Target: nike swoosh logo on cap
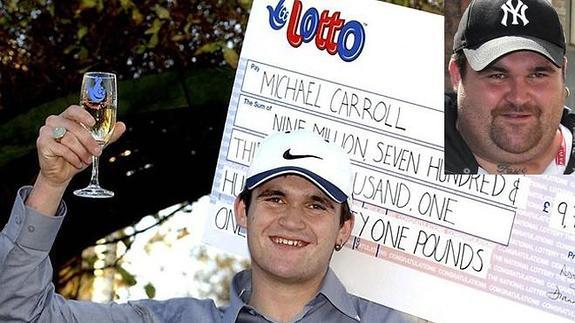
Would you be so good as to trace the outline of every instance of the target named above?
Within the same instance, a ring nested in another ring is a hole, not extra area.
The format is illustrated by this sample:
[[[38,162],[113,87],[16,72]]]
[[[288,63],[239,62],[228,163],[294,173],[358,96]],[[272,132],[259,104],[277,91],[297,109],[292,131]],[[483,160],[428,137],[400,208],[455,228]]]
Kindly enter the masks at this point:
[[[287,160],[291,160],[305,158],[316,158],[322,160],[323,160],[323,158],[313,155],[294,155],[290,153],[290,148],[283,153],[283,158]]]

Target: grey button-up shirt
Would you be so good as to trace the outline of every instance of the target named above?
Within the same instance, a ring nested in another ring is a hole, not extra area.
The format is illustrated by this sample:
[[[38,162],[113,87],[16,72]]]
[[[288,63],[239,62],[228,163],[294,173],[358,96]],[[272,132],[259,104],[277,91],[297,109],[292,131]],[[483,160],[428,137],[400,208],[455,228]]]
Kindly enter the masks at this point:
[[[177,298],[164,301],[144,300],[118,304],[114,303],[102,304],[88,302],[67,300],[55,293],[52,281],[52,268],[48,255],[66,212],[66,205],[61,203],[56,217],[44,216],[25,206],[24,202],[30,191],[29,187],[20,189],[8,222],[0,234],[0,322],[177,322],[224,323],[273,322],[247,304],[251,291],[251,271],[242,271],[234,276],[230,292],[230,305],[218,308],[212,300],[203,300],[192,298]],[[338,322],[342,323],[363,322],[423,322],[417,318],[349,294],[334,273],[329,269],[318,293],[293,320],[293,322]]]

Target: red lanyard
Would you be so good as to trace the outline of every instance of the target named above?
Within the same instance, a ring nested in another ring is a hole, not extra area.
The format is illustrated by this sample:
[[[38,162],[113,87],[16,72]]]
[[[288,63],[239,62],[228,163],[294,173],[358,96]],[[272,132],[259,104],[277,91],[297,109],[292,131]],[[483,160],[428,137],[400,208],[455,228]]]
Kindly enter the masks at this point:
[[[560,129],[561,137],[561,145],[559,150],[557,153],[555,160],[556,165],[562,165],[562,166],[566,165],[566,145],[564,137]]]

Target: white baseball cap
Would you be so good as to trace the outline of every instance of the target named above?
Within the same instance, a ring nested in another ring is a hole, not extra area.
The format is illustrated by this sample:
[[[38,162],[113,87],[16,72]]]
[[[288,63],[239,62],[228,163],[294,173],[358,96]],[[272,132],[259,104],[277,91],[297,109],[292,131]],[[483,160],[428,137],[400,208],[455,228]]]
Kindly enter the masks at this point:
[[[284,133],[275,133],[267,137],[260,143],[248,172],[245,188],[250,190],[270,179],[284,174],[296,174],[304,177],[313,183],[332,199],[340,204],[351,199],[353,174],[349,158],[341,148],[334,144],[328,142],[318,135],[306,130],[298,130]]]

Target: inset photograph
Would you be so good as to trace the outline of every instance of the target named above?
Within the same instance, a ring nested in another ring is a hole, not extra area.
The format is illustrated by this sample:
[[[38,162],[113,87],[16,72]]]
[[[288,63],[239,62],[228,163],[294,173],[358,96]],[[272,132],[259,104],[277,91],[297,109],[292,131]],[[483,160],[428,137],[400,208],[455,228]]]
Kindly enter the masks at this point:
[[[575,115],[569,107],[574,103],[569,91],[574,79],[573,70],[568,69],[568,62],[573,60],[573,33],[563,28],[572,25],[567,2],[540,0],[449,0],[445,2],[446,28],[445,137],[445,173],[452,174],[537,174],[553,175],[572,174],[575,166],[574,135]]]

